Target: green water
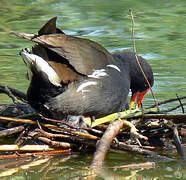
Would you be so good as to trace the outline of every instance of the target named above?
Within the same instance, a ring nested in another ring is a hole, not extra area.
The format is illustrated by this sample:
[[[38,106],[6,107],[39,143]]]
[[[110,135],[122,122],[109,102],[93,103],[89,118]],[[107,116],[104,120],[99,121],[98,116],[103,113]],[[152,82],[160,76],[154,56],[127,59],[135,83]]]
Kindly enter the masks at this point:
[[[49,19],[54,16],[58,16],[57,24],[65,33],[88,38],[97,41],[110,51],[119,50],[124,48],[132,51],[131,24],[131,20],[128,8],[132,8],[135,16],[135,31],[137,52],[148,60],[153,69],[155,77],[154,93],[159,101],[175,97],[177,93],[179,96],[185,95],[186,86],[185,73],[186,61],[186,48],[185,44],[186,30],[186,1],[180,0],[112,0],[40,0],[0,0],[0,84],[7,85],[26,92],[28,86],[28,82],[25,77],[26,73],[26,68],[18,54],[21,49],[27,47],[32,47],[32,43],[9,34],[11,30],[29,33],[36,33],[39,28]],[[72,177],[83,177],[83,173],[79,170],[88,166],[91,160],[91,156],[85,156],[71,157],[63,163],[63,157],[59,160],[54,159],[49,163],[53,169],[48,172],[48,179],[72,179]],[[142,169],[136,172],[135,178],[141,177],[145,179],[155,179],[156,176],[159,179],[186,179],[185,171],[179,162],[169,163],[163,163],[157,162],[158,165],[150,170]],[[134,157],[133,155],[113,153],[107,157],[105,166],[121,165],[128,164],[132,162],[139,162],[148,161],[140,156]],[[13,178],[22,179],[36,179],[41,178],[40,172],[42,165],[37,168],[27,170],[23,170],[11,177]],[[131,171],[113,170],[105,171],[101,176],[118,178],[124,179],[125,175],[130,175]],[[144,99],[144,107],[153,104],[153,98],[149,92]],[[10,99],[4,95],[0,95],[0,103],[11,103]],[[177,102],[169,105],[163,107],[168,108],[178,104]]]

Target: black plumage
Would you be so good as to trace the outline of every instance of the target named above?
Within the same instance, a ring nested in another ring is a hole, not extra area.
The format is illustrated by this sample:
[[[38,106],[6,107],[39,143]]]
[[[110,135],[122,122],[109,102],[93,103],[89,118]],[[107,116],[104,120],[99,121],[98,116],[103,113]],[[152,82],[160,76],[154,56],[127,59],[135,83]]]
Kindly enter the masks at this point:
[[[22,50],[20,53],[24,61],[27,65],[29,69],[30,85],[27,93],[28,101],[31,105],[34,108],[45,115],[57,119],[63,119],[64,116],[71,115],[79,115],[102,116],[117,112],[124,110],[126,104],[129,91],[131,89],[134,94],[144,92],[149,88],[140,70],[133,53],[120,51],[113,54],[111,54],[103,47],[99,44],[93,41],[64,34],[60,29],[56,28],[56,17],[50,20],[38,31],[38,35],[28,34],[13,32],[15,35],[28,39],[38,44],[33,47],[31,53],[27,50]],[[153,84],[153,74],[150,66],[144,58],[138,56],[142,67],[152,87]]]

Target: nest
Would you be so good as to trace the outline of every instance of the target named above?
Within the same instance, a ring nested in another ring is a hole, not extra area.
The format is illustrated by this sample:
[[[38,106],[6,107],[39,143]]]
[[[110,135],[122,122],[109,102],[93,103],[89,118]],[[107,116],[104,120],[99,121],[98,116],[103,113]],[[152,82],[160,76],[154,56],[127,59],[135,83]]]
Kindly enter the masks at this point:
[[[185,137],[186,135],[185,122],[186,114],[184,114],[184,105],[186,104],[180,101],[186,99],[186,97],[182,97],[171,99],[158,103],[160,105],[175,101],[179,101],[179,105],[165,111],[157,111],[155,105],[142,110],[133,110],[117,113],[98,119],[85,127],[75,127],[65,121],[56,120],[47,118],[35,112],[26,102],[26,95],[22,92],[7,86],[0,86],[0,93],[5,93],[13,100],[14,104],[4,104],[0,105],[1,125],[0,137],[6,137],[3,145],[0,145],[0,151],[5,152],[0,155],[0,159],[5,159],[32,156],[47,156],[77,152],[90,152],[94,153],[93,159],[91,163],[91,167],[96,167],[101,166],[109,149],[132,152],[136,154],[139,154],[164,161],[171,161],[175,160],[167,155],[158,154],[155,150],[168,148],[177,149],[179,155],[184,159],[183,149],[181,144],[180,137]],[[178,108],[182,108],[183,113],[178,114],[168,113]],[[14,143],[10,145],[8,141],[10,137],[14,139]],[[17,100],[17,98],[21,99],[21,102]],[[88,124],[89,120],[88,118],[86,122]]]

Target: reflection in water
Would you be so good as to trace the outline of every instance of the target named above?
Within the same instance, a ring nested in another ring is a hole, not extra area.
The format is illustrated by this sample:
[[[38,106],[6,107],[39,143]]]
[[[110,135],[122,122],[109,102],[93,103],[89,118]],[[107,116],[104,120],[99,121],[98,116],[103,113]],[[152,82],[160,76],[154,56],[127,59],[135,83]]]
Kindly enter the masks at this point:
[[[49,157],[39,158],[33,158],[21,159],[16,161],[12,161],[6,162],[1,161],[0,168],[1,166],[0,177],[5,177],[12,176],[12,178],[36,179],[74,179],[91,178],[95,177],[105,179],[131,179],[135,178],[140,179],[164,179],[168,178],[173,179],[182,179],[186,178],[186,174],[184,171],[184,163],[182,162],[162,163],[158,162],[154,163],[151,159],[150,161],[153,162],[148,165],[136,163],[123,164],[127,162],[119,162],[117,166],[109,166],[105,163],[105,167],[94,170],[88,168],[89,162],[91,157],[88,155],[82,157],[75,155],[69,156],[60,156],[53,158]]]
[[[58,26],[63,29],[66,33],[91,39],[100,43],[110,51],[125,49],[132,50],[131,27],[131,22],[129,14],[129,8],[132,8],[135,16],[135,28],[137,52],[147,58],[153,69],[155,76],[155,84],[153,88],[158,100],[163,100],[175,97],[175,94],[181,95],[185,95],[186,86],[185,75],[186,77],[185,69],[186,65],[185,50],[186,25],[185,20],[186,13],[185,11],[186,1],[174,0],[176,1],[161,0],[151,1],[153,0],[144,1],[132,0],[134,1],[124,0],[119,0],[115,1],[107,0],[100,1],[96,0],[89,1],[85,0],[62,0],[26,0],[20,0],[12,1],[0,0],[0,78],[1,84],[6,85],[25,91],[28,86],[28,82],[25,77],[26,72],[26,68],[18,54],[19,50],[25,47],[31,47],[32,43],[10,35],[9,31],[13,30],[19,32],[34,33],[49,19],[54,16],[58,16]],[[68,157],[64,161],[64,157],[51,159],[48,160],[45,166],[41,165],[27,170],[22,170],[16,173],[14,177],[22,177],[36,179],[41,177],[46,177],[49,179],[56,179],[62,177],[69,179],[86,176],[87,171],[86,169],[91,161],[91,156],[86,156]],[[136,178],[155,179],[157,178],[162,179],[174,179],[178,178],[182,179],[186,178],[184,168],[181,163],[162,163],[157,162],[155,168],[138,170]],[[113,159],[109,159],[109,154],[105,166],[114,166],[114,163],[121,165],[136,161],[140,161],[141,156],[137,157],[131,156],[127,154],[112,154]],[[112,180],[112,176],[116,178],[130,175],[133,171],[124,171],[120,169],[105,169],[104,176],[108,175]],[[144,105],[147,106],[153,103],[152,97],[150,93],[144,97]],[[12,102],[6,96],[0,95],[1,103]],[[171,106],[171,104],[164,108]]]

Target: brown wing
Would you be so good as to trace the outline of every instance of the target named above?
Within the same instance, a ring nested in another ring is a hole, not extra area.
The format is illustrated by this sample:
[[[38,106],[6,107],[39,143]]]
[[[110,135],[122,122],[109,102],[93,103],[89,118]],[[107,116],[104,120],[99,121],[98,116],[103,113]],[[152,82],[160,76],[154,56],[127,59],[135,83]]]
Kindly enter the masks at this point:
[[[59,33],[66,34],[64,32],[56,27],[56,23],[57,17],[54,17],[50,19],[47,23],[43,25],[41,29],[38,31],[38,35],[42,35],[53,34]]]
[[[35,54],[41,57],[47,61],[52,67],[58,75],[60,78],[62,83],[67,84],[72,81],[79,79],[81,75],[77,72],[75,70],[72,66],[69,65],[68,61],[60,56],[56,55],[57,54],[52,54],[45,48],[39,45],[36,45],[32,47],[32,51],[34,55]]]
[[[91,73],[92,71],[96,69],[105,68],[107,64],[111,63],[115,63],[115,60],[109,52],[103,47],[97,43],[93,41],[87,39],[75,37],[63,34],[52,34],[48,35],[45,35],[33,38],[32,41],[37,43],[51,50],[69,61],[69,62],[79,73],[84,74],[86,75]]]
[[[15,34],[15,35],[26,39],[31,40],[35,37],[43,35],[54,34],[58,33],[65,34],[63,31],[56,27],[56,23],[57,17],[52,17],[54,18],[51,18],[48,22],[44,24],[38,32],[38,35],[33,34],[29,34],[23,33],[12,31],[9,33]]]
[[[69,35],[65,35],[62,31],[57,28],[56,27],[56,17],[54,17],[47,22],[38,32],[39,35],[27,34],[23,33],[13,32],[12,33],[18,36],[32,41],[37,43],[42,46],[44,46],[46,49],[39,50],[35,50],[35,54],[39,55],[45,59],[46,60],[48,60],[60,62],[61,59],[62,61],[66,60],[65,64],[69,64],[72,66],[71,69],[75,70],[75,71],[85,75],[90,74],[93,70],[98,69],[105,68],[106,65],[110,63],[113,64],[115,63],[115,60],[109,52],[103,47],[97,43],[93,41],[87,39],[75,37]],[[54,52],[58,55],[57,59],[53,58],[54,54],[50,53],[48,55],[47,48]],[[38,45],[39,49],[41,48]],[[61,58],[58,57],[60,56]]]

